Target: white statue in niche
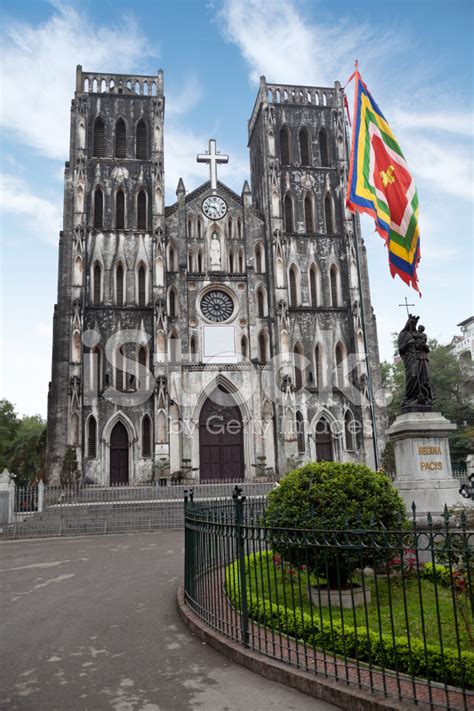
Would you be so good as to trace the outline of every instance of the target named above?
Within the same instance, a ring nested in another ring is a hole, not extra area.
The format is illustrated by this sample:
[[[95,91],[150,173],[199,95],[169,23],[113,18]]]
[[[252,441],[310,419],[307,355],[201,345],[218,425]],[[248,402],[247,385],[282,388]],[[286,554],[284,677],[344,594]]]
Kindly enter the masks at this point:
[[[214,270],[221,270],[221,247],[219,238],[216,232],[214,232],[211,237],[210,250],[210,268]]]

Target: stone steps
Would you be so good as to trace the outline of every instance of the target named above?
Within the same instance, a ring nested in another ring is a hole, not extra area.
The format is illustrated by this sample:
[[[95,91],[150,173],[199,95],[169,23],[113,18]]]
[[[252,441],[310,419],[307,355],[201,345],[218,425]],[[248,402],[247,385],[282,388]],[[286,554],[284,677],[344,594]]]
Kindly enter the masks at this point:
[[[49,508],[40,513],[36,513],[3,528],[0,532],[0,538],[32,538],[36,537],[76,535],[137,530],[155,530],[161,528],[182,528],[184,524],[184,515],[183,504],[163,501],[152,503],[141,502],[133,503],[115,503],[73,506],[68,505]]]

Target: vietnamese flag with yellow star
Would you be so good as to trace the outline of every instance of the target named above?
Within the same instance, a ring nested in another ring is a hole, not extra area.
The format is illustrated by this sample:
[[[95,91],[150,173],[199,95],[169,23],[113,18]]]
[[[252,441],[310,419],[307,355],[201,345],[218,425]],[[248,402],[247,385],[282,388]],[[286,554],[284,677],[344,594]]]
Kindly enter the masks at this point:
[[[355,79],[354,118],[346,204],[349,210],[367,213],[374,218],[376,229],[386,242],[388,249],[390,270],[393,277],[397,274],[408,284],[418,291],[417,268],[420,257],[420,240],[418,220],[419,206],[415,184],[399,145],[384,116],[362,80],[356,64]]]

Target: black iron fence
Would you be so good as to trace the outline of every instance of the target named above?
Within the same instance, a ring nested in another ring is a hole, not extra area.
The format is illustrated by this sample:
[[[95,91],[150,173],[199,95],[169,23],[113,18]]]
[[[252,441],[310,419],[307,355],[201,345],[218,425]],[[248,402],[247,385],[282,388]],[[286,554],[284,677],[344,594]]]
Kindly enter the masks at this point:
[[[253,650],[296,667],[378,694],[424,708],[461,709],[474,708],[474,667],[474,531],[468,529],[464,515],[455,521],[447,512],[437,522],[429,516],[423,521],[416,519],[394,531],[375,526],[337,531],[321,520],[309,531],[265,526],[266,500],[246,500],[238,487],[227,501],[195,501],[189,492],[185,497],[185,601],[194,613],[215,630]]]

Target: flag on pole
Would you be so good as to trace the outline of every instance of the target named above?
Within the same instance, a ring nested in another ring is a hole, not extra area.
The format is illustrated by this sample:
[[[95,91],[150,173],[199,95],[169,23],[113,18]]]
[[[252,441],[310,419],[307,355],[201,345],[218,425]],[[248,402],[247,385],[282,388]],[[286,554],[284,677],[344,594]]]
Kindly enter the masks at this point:
[[[376,229],[386,242],[389,254],[389,264],[392,277],[398,274],[403,281],[418,291],[417,268],[420,257],[420,240],[418,220],[419,206],[416,188],[400,147],[384,116],[362,80],[356,62],[355,79],[355,89],[352,143],[346,201],[349,210],[367,213],[374,218]]]

